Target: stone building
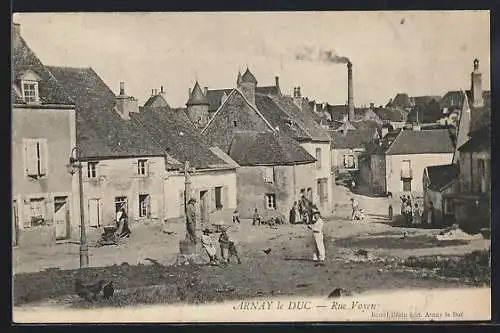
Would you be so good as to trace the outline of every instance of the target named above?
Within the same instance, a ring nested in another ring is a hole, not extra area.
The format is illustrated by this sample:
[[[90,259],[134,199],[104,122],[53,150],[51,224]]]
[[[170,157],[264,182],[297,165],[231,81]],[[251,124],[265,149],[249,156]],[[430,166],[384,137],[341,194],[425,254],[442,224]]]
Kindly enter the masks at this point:
[[[70,174],[68,167],[72,149],[76,144],[75,117],[75,103],[26,43],[20,33],[20,24],[13,24],[12,41],[12,80],[11,84],[12,110],[11,154],[12,206],[12,245],[26,246],[49,245],[55,244],[57,240],[79,235],[78,192],[77,177]]]
[[[301,192],[312,197],[316,179],[315,166],[316,159],[283,131],[272,124],[256,106],[261,96],[255,93],[256,80],[254,76],[247,70],[240,80],[247,81],[246,88],[240,91],[240,87],[232,90],[202,131],[202,135],[213,145],[217,146],[239,164],[237,172],[237,184],[238,190],[237,207],[242,218],[249,218],[257,207],[262,216],[278,215],[287,215],[294,201],[299,200]]]

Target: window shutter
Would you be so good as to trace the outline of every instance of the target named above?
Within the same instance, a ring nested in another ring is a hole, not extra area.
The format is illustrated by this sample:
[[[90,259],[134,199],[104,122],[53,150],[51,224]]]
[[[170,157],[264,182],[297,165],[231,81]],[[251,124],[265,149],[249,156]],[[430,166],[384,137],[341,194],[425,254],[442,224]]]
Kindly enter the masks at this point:
[[[24,203],[23,216],[23,220],[24,228],[30,228],[31,226],[31,220],[32,214],[30,201],[28,199],[26,204],[26,202]]]
[[[222,200],[223,208],[229,208],[228,188],[228,187],[229,186],[224,186],[222,189]]]
[[[133,174],[138,175],[139,175],[139,164],[138,162],[134,162],[133,164],[132,162],[133,170]]]
[[[41,139],[39,140],[38,140],[40,151],[40,175],[47,175],[48,173],[48,147],[47,140],[45,139]]]
[[[88,212],[89,226],[94,227],[98,227],[99,223],[99,201],[94,199],[90,199],[89,201],[88,199]]]
[[[156,163],[152,161],[148,161],[147,164],[146,174],[152,176],[156,173],[153,172],[154,169],[154,165]]]
[[[210,207],[210,211],[212,211],[216,210],[216,200],[215,202],[216,197],[215,192],[215,188],[212,188],[210,192],[210,196],[211,202]]]
[[[180,205],[180,217],[186,216],[185,215],[185,205],[184,192],[182,189],[180,192],[180,197],[179,195],[180,201],[179,200]]]
[[[158,211],[159,207],[158,202],[158,198],[150,195],[149,199],[150,205],[150,214],[151,218],[158,218]]]
[[[27,170],[27,175],[31,176],[35,176],[38,175],[37,158],[36,140],[28,139],[27,142],[26,150]]]

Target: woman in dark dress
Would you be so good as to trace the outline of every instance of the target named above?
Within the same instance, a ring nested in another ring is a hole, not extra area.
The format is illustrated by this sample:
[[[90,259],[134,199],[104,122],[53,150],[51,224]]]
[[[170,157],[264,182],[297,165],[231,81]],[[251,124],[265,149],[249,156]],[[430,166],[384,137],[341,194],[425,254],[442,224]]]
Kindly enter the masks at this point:
[[[296,209],[297,211],[296,205],[297,207],[297,202],[294,202],[292,207],[289,213],[289,220],[290,224],[295,224],[296,222]]]
[[[117,231],[117,235],[119,238],[130,237],[131,233],[128,222],[128,217],[124,209],[122,207],[121,213],[122,213],[117,224],[118,229]]]

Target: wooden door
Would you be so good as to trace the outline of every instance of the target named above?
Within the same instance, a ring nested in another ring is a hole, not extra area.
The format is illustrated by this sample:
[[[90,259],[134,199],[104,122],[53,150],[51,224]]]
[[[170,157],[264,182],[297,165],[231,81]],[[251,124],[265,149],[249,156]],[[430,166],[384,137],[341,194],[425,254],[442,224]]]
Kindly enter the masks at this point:
[[[200,191],[200,218],[202,223],[204,223],[208,222],[209,204],[208,195],[208,191],[206,190],[202,191]]]
[[[68,239],[68,232],[69,212],[67,200],[67,197],[54,197],[54,216],[56,232],[56,240],[64,239]]]

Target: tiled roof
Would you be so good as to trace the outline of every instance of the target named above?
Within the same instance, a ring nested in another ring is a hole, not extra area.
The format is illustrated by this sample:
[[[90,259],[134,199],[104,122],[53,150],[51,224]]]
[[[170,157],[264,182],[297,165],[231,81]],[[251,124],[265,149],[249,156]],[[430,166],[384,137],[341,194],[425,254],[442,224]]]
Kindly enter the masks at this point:
[[[423,107],[430,103],[432,101],[439,102],[439,101],[441,98],[441,96],[435,96],[428,95],[424,96],[417,96],[411,97],[412,103],[414,106],[419,107]]]
[[[285,135],[279,133],[271,132],[241,131],[235,133],[229,148],[228,154],[241,166],[263,165],[286,165],[312,163],[316,161],[309,153],[292,139]]]
[[[333,120],[342,121],[344,117],[348,112],[348,108],[347,105],[330,105],[328,103],[324,109],[331,115],[331,119]]]
[[[330,134],[333,140],[332,145],[332,149],[349,149],[364,148],[366,143],[372,141],[376,133],[376,129],[363,129],[361,130],[348,130],[345,134],[337,131],[331,131]]]
[[[281,164],[285,165],[307,163],[315,160],[297,142],[285,134],[283,130],[277,131],[266,117],[256,108],[250,104],[239,90],[234,89],[203,130],[202,135],[210,144],[218,146],[240,165],[257,165],[261,164],[270,165]],[[256,98],[263,98],[268,96],[256,96]]]
[[[468,152],[475,151],[485,151],[483,150],[490,151],[491,149],[491,127],[488,125],[478,129],[473,132],[471,132],[471,136],[469,140],[459,148],[459,151],[464,151]]]
[[[262,86],[260,87],[256,87],[256,93],[258,93],[266,95],[278,95],[280,94],[279,87],[275,86]]]
[[[77,142],[81,149],[84,157],[91,158],[125,157],[144,156],[164,156],[165,152],[152,138],[145,133],[138,123],[133,120],[123,120],[115,109],[115,95],[92,68],[48,67],[52,73],[76,102]]]
[[[41,79],[38,84],[39,90],[39,96],[41,104],[51,104],[74,105],[74,101],[57,81],[29,47],[23,38],[19,35],[14,34],[12,41],[12,84],[16,86],[17,89],[21,90],[19,79],[26,71],[31,70]],[[25,102],[13,92],[13,102],[21,104]]]
[[[395,97],[390,103],[390,106],[393,107],[408,108],[413,106],[411,98],[405,93],[398,93]]]
[[[287,96],[283,96],[273,95],[275,96],[268,97],[281,109],[285,111],[287,115],[291,117],[302,129],[306,135],[309,140],[326,142],[330,141],[330,137],[326,130],[313,118],[313,111],[310,111],[306,108],[300,109],[294,102],[292,97]]]
[[[258,83],[255,77],[250,71],[248,68],[247,68],[245,72],[242,76],[241,80],[243,80],[240,82],[249,82],[257,84]]]
[[[449,109],[460,108],[463,106],[464,96],[462,91],[456,90],[458,91],[448,91],[439,102],[440,107]],[[483,98],[485,106],[491,106],[491,91],[485,90],[483,93]],[[473,99],[471,90],[467,90],[466,93],[469,101],[471,102]]]
[[[291,115],[286,112],[275,103],[271,97],[264,95],[256,94],[255,99],[257,108],[274,129],[279,128],[279,131],[297,140],[309,140],[310,136],[300,123]]]
[[[360,121],[352,121],[351,123],[357,130],[370,129],[378,129],[382,126],[375,121],[371,120],[362,120]]]
[[[207,97],[209,104],[209,110],[211,111],[215,111],[219,108],[222,103],[222,97],[225,93],[227,98],[233,89],[219,89],[217,90],[208,90],[207,93]]]
[[[208,90],[207,94],[207,98],[210,106],[209,109],[211,111],[215,111],[219,108],[222,103],[222,98],[225,93],[227,98],[234,88],[230,89],[220,89]],[[261,87],[256,87],[256,93],[267,95],[280,95],[279,88],[275,86],[263,86]]]
[[[430,189],[439,191],[445,188],[458,178],[459,174],[459,168],[457,164],[450,164],[446,165],[431,166],[427,167],[426,173],[428,177],[429,183],[429,187]]]
[[[167,107],[142,107],[139,113],[132,114],[131,117],[143,126],[148,133],[167,153],[178,161],[182,163],[189,161],[191,166],[202,169],[227,166],[225,161],[220,158],[210,150],[210,147],[200,135],[184,113],[174,111]]]
[[[454,147],[450,132],[446,129],[440,129],[438,130],[427,130],[423,131],[409,130],[402,130],[385,152],[389,155],[414,154],[437,153],[454,153]],[[385,140],[387,135],[382,139]]]
[[[150,97],[144,104],[145,107],[169,107],[169,105],[166,100],[162,94],[158,94]]]
[[[400,122],[404,121],[404,117],[402,112],[399,110],[395,108],[387,107],[389,108],[378,108],[374,110],[374,111],[381,120],[384,121]]]
[[[194,87],[188,100],[186,104],[187,106],[192,105],[208,105],[209,103],[208,99],[207,98],[201,89],[198,82],[196,82]]]

